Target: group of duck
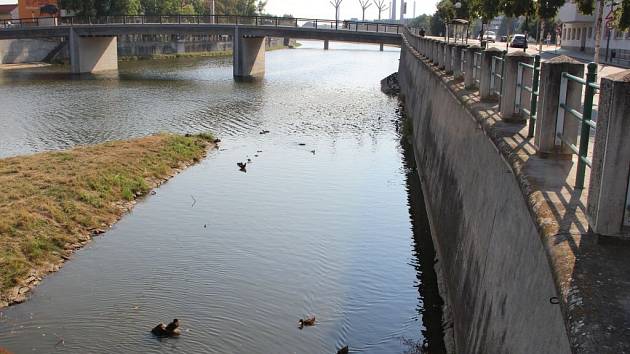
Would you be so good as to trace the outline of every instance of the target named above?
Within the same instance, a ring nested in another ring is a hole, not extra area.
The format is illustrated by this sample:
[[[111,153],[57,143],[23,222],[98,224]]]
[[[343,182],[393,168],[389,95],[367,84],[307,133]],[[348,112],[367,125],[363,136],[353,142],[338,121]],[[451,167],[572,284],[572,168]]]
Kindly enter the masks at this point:
[[[163,323],[159,324],[151,330],[151,333],[160,338],[178,337],[181,333],[179,328],[180,324],[178,319],[174,319],[172,322],[167,325]],[[314,326],[316,323],[316,316],[309,316],[299,320],[298,325],[299,329],[306,327]],[[336,354],[349,354],[349,346],[345,346],[338,350]]]

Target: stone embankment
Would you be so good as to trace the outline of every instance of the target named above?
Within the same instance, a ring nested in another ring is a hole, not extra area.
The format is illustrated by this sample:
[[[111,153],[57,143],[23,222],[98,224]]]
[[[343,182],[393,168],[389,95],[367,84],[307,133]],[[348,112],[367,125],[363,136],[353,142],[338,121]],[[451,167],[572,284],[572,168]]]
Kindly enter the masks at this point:
[[[630,71],[601,79],[596,136],[589,149],[588,162],[592,161],[592,172],[588,174],[583,188],[577,187],[578,158],[566,143],[558,143],[556,129],[564,129],[565,138],[578,144],[578,126],[567,110],[560,110],[559,97],[566,88],[566,104],[581,108],[583,95],[572,85],[560,85],[564,71],[578,77],[587,72],[584,65],[563,57],[542,63],[540,70],[540,98],[535,121],[524,115],[514,100],[520,92],[521,106],[530,108],[530,97],[516,86],[516,79],[531,87],[531,70],[526,79],[516,75],[519,62],[534,63],[534,58],[519,54],[501,57],[501,52],[446,43],[405,32],[398,78],[406,114],[411,121],[414,150],[438,258],[437,266],[443,278],[440,289],[452,318],[455,353],[630,353],[630,282],[628,277],[630,248],[624,235],[623,220],[630,162],[630,147],[622,138],[630,134],[628,98]],[[500,58],[507,67],[500,77]]]

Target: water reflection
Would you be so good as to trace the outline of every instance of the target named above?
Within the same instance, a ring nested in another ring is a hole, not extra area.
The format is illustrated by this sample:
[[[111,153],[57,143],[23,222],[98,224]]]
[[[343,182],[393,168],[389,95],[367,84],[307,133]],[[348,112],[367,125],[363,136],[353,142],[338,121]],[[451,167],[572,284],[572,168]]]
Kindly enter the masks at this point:
[[[105,352],[266,353],[331,353],[347,343],[354,351],[369,353],[401,353],[408,349],[402,339],[422,342],[427,339],[432,352],[440,353],[439,303],[431,270],[433,258],[422,207],[415,207],[419,193],[395,131],[397,101],[379,93],[379,80],[397,69],[398,51],[377,52],[377,47],[348,45],[349,50],[298,49],[268,53],[266,79],[257,84],[232,82],[230,62],[214,59],[124,63],[119,75],[42,79],[39,72],[7,75],[0,87],[0,102],[16,104],[0,114],[2,154],[8,155],[137,136],[158,131],[216,131],[224,142],[222,149],[160,188],[157,194],[146,199],[110,231],[83,250],[57,274],[45,280],[27,303],[5,310],[0,318],[0,345],[17,352],[101,353]],[[181,338],[156,341],[148,331],[159,322],[180,318],[184,332]],[[308,314],[317,314],[318,325],[300,330],[296,320]],[[239,171],[235,162],[253,159],[246,174]]]

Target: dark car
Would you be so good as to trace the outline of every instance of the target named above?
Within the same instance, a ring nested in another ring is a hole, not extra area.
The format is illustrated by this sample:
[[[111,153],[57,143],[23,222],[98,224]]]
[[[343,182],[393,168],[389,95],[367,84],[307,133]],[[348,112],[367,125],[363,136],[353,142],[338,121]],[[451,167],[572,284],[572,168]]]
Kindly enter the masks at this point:
[[[528,44],[525,35],[521,34],[517,34],[512,37],[512,38],[510,42],[510,47],[515,48],[527,48]]]

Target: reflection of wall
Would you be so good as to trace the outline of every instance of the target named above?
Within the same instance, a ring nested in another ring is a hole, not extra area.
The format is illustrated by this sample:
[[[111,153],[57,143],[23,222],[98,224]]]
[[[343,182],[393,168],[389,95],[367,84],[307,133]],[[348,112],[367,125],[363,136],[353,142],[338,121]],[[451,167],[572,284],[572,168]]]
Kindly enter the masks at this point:
[[[58,6],[58,0],[19,0],[19,17],[22,18],[40,17],[41,15],[39,10],[43,6],[51,4],[52,5]],[[44,14],[45,17],[50,15]]]

